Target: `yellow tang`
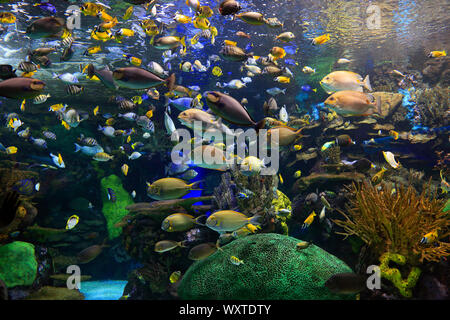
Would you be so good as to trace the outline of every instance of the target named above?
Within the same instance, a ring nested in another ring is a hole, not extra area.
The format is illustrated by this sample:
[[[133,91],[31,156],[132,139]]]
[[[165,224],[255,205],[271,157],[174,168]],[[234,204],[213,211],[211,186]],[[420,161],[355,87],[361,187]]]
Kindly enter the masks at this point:
[[[22,112],[25,111],[25,106],[26,100],[24,99],[21,104],[20,107],[20,109]]]
[[[295,178],[299,178],[301,175],[301,170],[299,170],[295,172],[294,175]]]
[[[219,77],[223,74],[221,68],[217,66],[215,66],[212,70],[212,74],[215,76]]]
[[[296,151],[300,151],[302,149],[302,145],[299,145],[297,144],[293,146],[293,149]]]
[[[320,36],[319,36],[313,39],[312,42],[315,45],[320,45],[325,43],[330,40],[330,34],[325,34]]]
[[[126,142],[129,143],[130,143],[131,139],[131,136],[128,136]]]
[[[73,229],[78,223],[79,221],[79,217],[76,215],[72,215],[68,220],[66,225],[66,229],[69,230]]]
[[[98,114],[99,110],[99,106],[96,106],[93,110],[94,116],[96,116]]]
[[[210,27],[210,23],[208,19],[204,18],[197,17],[193,22],[195,28],[202,29],[202,30],[209,29]]]

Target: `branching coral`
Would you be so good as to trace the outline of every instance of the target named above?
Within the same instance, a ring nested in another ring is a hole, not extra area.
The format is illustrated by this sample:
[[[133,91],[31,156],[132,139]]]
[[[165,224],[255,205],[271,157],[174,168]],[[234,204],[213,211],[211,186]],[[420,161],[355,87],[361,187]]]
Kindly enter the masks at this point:
[[[347,206],[347,214],[340,210],[339,211],[346,219],[333,221],[343,228],[345,232],[339,233],[347,236],[356,235],[369,245],[371,249],[378,257],[387,252],[400,254],[406,257],[407,263],[413,266],[418,265],[424,261],[439,261],[441,257],[450,256],[450,244],[438,240],[443,239],[449,235],[450,223],[449,214],[443,211],[445,200],[440,200],[431,195],[429,186],[424,188],[419,195],[412,186],[406,187],[400,186],[393,193],[393,187],[388,185],[382,185],[381,189],[371,185],[367,180],[358,185],[354,184],[350,190],[354,195]],[[419,243],[423,236],[434,230],[438,230],[439,238],[434,243],[426,244]]]

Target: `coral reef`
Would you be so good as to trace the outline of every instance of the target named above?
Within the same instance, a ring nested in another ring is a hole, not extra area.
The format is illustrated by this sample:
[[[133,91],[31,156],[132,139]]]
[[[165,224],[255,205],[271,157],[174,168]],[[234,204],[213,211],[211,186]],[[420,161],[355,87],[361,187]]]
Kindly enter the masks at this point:
[[[339,295],[331,293],[324,285],[325,281],[330,278],[333,274],[352,271],[345,263],[317,246],[312,245],[305,249],[299,251],[295,248],[299,240],[288,236],[270,233],[253,235],[237,239],[205,259],[194,263],[184,275],[178,288],[178,293],[181,299],[335,299],[355,298],[351,295]],[[231,255],[243,259],[243,264],[235,265],[230,262]]]
[[[444,86],[448,86],[450,83],[450,57],[448,56],[441,57],[430,59],[426,62],[422,71],[423,76],[424,80],[429,83],[434,84],[439,83]]]
[[[417,117],[421,124],[425,126],[434,127],[448,126],[450,122],[449,104],[450,94],[450,87],[443,87],[437,86],[430,89],[419,89],[414,92],[412,98],[416,104],[414,108],[415,112],[415,117]]]
[[[380,257],[380,265],[381,277],[387,279],[392,282],[394,286],[398,289],[401,295],[408,298],[412,297],[412,290],[415,286],[420,276],[421,272],[420,268],[416,267],[412,267],[411,270],[406,279],[403,279],[400,270],[396,268],[390,268],[389,264],[391,261],[397,264],[402,266],[407,263],[406,259],[403,255],[392,253],[387,252]]]
[[[351,191],[354,196],[349,199],[350,203],[346,207],[347,214],[339,210],[346,220],[332,220],[345,230],[339,234],[347,236],[356,235],[368,244],[373,253],[378,257],[387,252],[399,254],[405,257],[408,264],[416,267],[425,260],[430,261],[438,261],[442,257],[450,255],[450,244],[438,240],[443,239],[449,235],[450,221],[448,214],[443,212],[444,200],[436,199],[431,193],[429,187],[424,187],[421,193],[417,193],[413,187],[398,186],[395,193],[392,185],[384,184],[380,188],[372,185],[366,180],[359,185],[353,184]],[[424,235],[436,230],[440,234],[435,243],[427,244],[420,243]]]
[[[84,295],[76,289],[71,289],[60,287],[43,286],[42,288],[26,297],[25,300],[84,300]]]
[[[271,208],[275,213],[282,209],[286,209],[290,211],[288,215],[284,216],[280,215],[277,216],[277,218],[280,222],[280,225],[282,229],[282,233],[285,235],[288,235],[288,228],[287,221],[291,218],[292,214],[292,210],[291,203],[290,199],[283,193],[281,191],[277,190],[277,197],[275,197],[272,201],[272,208]]]
[[[118,237],[121,233],[121,228],[116,227],[115,224],[121,221],[123,217],[129,213],[125,208],[134,202],[129,193],[123,188],[120,178],[115,175],[111,175],[101,179],[101,187],[103,207],[102,208],[102,213],[104,214],[107,224],[108,235],[110,240]],[[108,188],[112,189],[116,196],[116,200],[112,201],[108,199],[108,194],[107,190]]]
[[[36,278],[38,264],[35,255],[35,248],[33,244],[19,241],[15,241],[0,247],[0,277],[4,282],[8,288],[19,286],[27,286],[32,285]]]

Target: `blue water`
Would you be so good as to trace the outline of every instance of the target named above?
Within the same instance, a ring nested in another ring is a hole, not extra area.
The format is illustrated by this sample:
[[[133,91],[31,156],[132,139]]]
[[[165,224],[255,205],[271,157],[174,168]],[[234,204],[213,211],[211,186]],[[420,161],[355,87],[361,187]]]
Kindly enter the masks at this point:
[[[122,280],[106,280],[104,281],[91,281],[81,282],[81,286],[80,290],[84,295],[86,300],[118,300],[122,295],[127,282]]]

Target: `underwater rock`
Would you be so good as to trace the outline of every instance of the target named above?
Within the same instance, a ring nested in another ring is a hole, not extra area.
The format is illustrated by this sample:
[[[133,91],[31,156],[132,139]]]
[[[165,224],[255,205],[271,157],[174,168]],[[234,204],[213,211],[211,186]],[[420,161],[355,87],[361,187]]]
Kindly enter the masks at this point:
[[[0,277],[9,289],[16,286],[31,286],[36,278],[38,264],[35,255],[35,248],[33,244],[19,241],[17,241],[1,246],[0,247]]]
[[[403,95],[399,93],[385,92],[373,92],[372,94],[376,99],[380,99],[381,101],[381,111],[382,109],[381,117],[383,118],[390,117],[397,109],[400,104],[401,106],[402,98],[403,100]]]
[[[355,172],[343,172],[338,174],[328,173],[313,173],[306,177],[298,179],[294,185],[293,188],[296,192],[305,190],[313,186],[328,184],[332,182],[335,183],[343,183],[362,180],[365,176],[363,174]]]
[[[444,85],[448,85],[450,78],[449,79],[450,73],[449,75],[450,65],[450,57],[448,56],[441,57],[430,59],[425,63],[425,66],[422,72],[424,80],[429,83],[434,84],[441,82]]]
[[[101,187],[103,207],[102,208],[102,212],[106,220],[109,239],[111,240],[118,237],[121,233],[122,229],[115,226],[115,224],[122,220],[122,218],[128,214],[126,207],[134,203],[132,198],[128,192],[123,188],[121,181],[119,177],[115,175],[111,175],[102,179],[101,180]],[[108,188],[112,189],[116,197],[115,201],[109,200],[108,197]]]
[[[44,286],[42,288],[26,297],[24,300],[84,300],[84,295],[79,291],[75,289],[71,289],[59,287]]]
[[[54,283],[52,283],[54,287],[66,287],[68,278],[72,276],[72,274],[54,274],[49,277],[52,281]],[[89,275],[82,275],[81,274],[80,279],[81,282],[90,280],[92,277]]]
[[[238,239],[222,247],[222,251],[220,250],[203,260],[195,262],[184,275],[178,288],[178,293],[181,299],[219,299],[223,300],[230,299],[272,299],[301,300],[317,299],[321,300],[338,299],[354,299],[354,295],[340,295],[331,293],[324,285],[331,276],[337,273],[353,272],[343,261],[314,245],[300,251],[295,249],[299,239],[277,234],[257,234]],[[243,260],[242,265],[233,265],[230,260],[231,255]]]
[[[0,278],[0,301],[4,300],[8,300],[8,290],[5,283]]]
[[[50,242],[59,242],[64,240],[65,234],[68,231],[65,229],[58,229],[52,228],[42,227],[35,225],[27,228],[23,233],[24,238],[35,241],[40,243],[47,244]]]

